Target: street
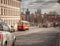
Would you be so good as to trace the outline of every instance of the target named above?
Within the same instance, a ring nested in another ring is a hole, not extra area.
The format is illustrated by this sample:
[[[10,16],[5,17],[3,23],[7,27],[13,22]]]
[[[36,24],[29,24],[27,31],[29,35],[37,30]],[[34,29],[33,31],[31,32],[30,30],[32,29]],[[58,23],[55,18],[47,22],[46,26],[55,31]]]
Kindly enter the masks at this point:
[[[58,42],[56,42],[58,37],[59,32],[59,28],[52,28],[54,27],[48,28],[41,28],[35,27],[33,28],[28,29],[30,30],[22,31],[18,31],[14,33],[16,35],[16,39],[15,46],[57,46],[56,43],[58,44]]]

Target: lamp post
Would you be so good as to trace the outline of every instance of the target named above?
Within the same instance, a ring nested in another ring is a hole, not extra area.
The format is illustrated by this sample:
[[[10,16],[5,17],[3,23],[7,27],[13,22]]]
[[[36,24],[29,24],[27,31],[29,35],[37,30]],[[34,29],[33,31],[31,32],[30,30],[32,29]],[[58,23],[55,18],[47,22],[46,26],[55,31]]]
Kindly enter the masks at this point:
[[[42,25],[44,20],[44,15],[40,15],[42,16]]]

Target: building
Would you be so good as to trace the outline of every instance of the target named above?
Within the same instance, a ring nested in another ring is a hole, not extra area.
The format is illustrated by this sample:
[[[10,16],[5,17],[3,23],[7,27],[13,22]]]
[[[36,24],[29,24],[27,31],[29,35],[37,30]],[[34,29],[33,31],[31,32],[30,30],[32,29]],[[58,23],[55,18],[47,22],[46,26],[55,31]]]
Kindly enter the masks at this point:
[[[36,23],[40,24],[38,23],[42,23],[42,16],[41,9],[39,9],[35,12],[35,16],[36,20],[35,19]]]
[[[30,13],[29,9],[27,9],[26,14],[26,20],[29,21],[31,20],[29,19],[30,17]]]
[[[26,19],[26,14],[22,12],[21,13],[21,19],[24,20]]]
[[[53,22],[60,24],[60,15],[56,13],[52,14],[54,12],[47,14],[46,12],[44,15],[44,19],[43,17],[44,23],[46,22],[53,23],[55,23]]]
[[[17,24],[20,19],[20,7],[21,3],[20,5],[21,1],[22,0],[0,0],[0,19],[1,19],[10,26],[12,25],[13,27],[16,23]]]

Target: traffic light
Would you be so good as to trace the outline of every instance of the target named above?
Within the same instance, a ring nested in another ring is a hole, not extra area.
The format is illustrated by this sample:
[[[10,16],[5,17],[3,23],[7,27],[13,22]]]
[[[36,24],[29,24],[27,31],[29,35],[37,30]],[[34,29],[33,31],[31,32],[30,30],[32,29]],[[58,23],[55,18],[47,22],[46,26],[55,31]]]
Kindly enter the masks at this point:
[[[59,3],[60,3],[60,0],[56,1]]]

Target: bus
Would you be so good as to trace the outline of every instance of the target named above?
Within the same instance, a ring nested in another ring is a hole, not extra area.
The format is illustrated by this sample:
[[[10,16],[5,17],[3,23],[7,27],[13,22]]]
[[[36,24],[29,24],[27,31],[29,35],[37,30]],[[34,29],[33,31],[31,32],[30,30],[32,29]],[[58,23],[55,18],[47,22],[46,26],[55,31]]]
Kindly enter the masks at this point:
[[[18,21],[17,29],[18,31],[23,30],[29,30],[30,25],[28,21],[20,21],[19,23]]]

